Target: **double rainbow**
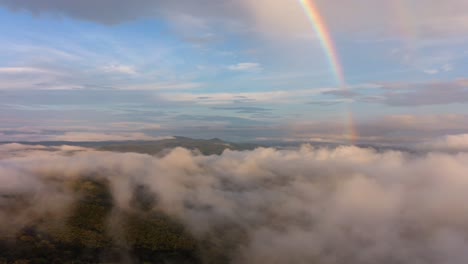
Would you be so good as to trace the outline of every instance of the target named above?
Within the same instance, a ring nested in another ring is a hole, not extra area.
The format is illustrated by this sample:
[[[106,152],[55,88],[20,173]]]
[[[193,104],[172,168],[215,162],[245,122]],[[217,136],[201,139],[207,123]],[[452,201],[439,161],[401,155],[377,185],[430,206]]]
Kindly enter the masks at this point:
[[[319,12],[319,10],[313,0],[299,0],[300,5],[301,5],[317,36],[326,55],[333,73],[337,80],[339,85],[340,89],[347,91],[348,89],[344,72],[337,50],[333,41],[330,33],[327,28],[326,24]],[[350,143],[355,144],[359,136],[356,128],[355,128],[353,116],[351,111],[349,109],[347,119],[348,117],[347,124],[348,135]]]

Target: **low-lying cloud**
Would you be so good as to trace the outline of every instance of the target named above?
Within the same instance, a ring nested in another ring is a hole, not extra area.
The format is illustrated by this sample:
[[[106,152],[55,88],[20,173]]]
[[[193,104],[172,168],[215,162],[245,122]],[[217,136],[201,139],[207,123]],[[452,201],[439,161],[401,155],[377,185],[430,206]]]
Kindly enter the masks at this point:
[[[125,153],[101,152],[82,148],[9,145],[0,145],[0,213],[1,231],[5,232],[26,224],[34,216],[45,214],[61,214],[73,196],[54,185],[44,183],[45,178],[55,177],[69,179],[99,175],[109,180],[116,207],[129,209],[135,184],[146,186],[149,191],[157,195],[158,199],[152,210],[159,210],[183,222],[195,237],[206,237],[222,225],[226,234],[218,240],[229,240],[232,246],[224,248],[231,263],[467,263],[468,255],[465,249],[468,244],[468,211],[466,205],[468,181],[468,153],[448,154],[434,152],[418,155],[395,151],[378,152],[374,150],[349,146],[333,148],[315,148],[309,145],[293,150],[279,150],[271,148],[261,148],[251,151],[225,151],[221,156],[204,156],[178,147],[160,156]],[[14,193],[29,193],[35,195],[34,204],[15,214],[7,214],[4,204],[8,201],[5,195]]]
[[[437,138],[431,141],[424,143],[420,145],[420,149],[426,150],[452,152],[468,152],[468,134],[459,134],[457,135],[449,135]]]

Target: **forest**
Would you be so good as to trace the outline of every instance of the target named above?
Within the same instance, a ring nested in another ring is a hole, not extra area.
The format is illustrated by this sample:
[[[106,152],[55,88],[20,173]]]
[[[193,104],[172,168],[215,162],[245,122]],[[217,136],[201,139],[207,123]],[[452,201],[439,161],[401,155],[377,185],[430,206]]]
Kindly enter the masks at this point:
[[[51,182],[51,184],[61,184],[60,188],[70,189],[79,199],[73,202],[65,216],[49,215],[40,215],[30,224],[11,234],[4,234],[0,241],[0,263],[113,263],[117,262],[122,263],[134,262],[139,263],[200,263],[202,249],[198,243],[176,219],[172,219],[161,212],[149,212],[156,201],[155,197],[142,186],[136,186],[132,201],[132,208],[128,210],[122,210],[115,208],[107,181],[96,177],[69,181]],[[2,196],[2,210],[7,210],[12,214],[20,214],[19,210],[28,203],[34,203],[34,197],[11,196]]]

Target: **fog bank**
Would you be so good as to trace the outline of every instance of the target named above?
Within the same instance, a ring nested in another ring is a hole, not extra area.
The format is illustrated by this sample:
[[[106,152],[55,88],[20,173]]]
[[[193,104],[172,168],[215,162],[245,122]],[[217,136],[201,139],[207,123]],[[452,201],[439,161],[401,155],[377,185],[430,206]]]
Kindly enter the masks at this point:
[[[136,186],[141,187],[156,198],[149,209],[162,212],[182,222],[194,236],[221,248],[231,263],[412,263],[468,263],[468,153],[449,154],[432,152],[419,155],[395,151],[378,152],[373,150],[349,146],[333,148],[318,148],[308,145],[292,150],[278,150],[271,148],[261,148],[251,151],[225,151],[222,155],[204,156],[179,147],[159,156],[128,153],[103,152],[77,147],[52,147],[9,144],[0,146],[0,230],[2,234],[13,232],[42,215],[61,216],[67,213],[66,208],[76,197],[65,188],[51,179],[61,180],[94,177],[108,180],[116,208],[131,209]],[[21,210],[11,209],[11,195],[33,198],[26,199]]]

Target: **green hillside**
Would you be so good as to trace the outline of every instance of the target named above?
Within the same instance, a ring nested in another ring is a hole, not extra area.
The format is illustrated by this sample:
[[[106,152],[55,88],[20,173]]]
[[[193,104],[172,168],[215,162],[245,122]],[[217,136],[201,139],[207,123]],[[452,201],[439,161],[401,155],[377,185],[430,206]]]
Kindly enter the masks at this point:
[[[103,180],[80,179],[72,182],[64,182],[79,198],[72,205],[66,217],[58,221],[52,216],[45,216],[15,233],[0,237],[0,263],[200,263],[199,251],[196,240],[189,234],[181,224],[165,215],[157,212],[146,210],[145,206],[148,202],[148,197],[136,195],[133,200],[134,209],[121,210],[114,206],[107,182]],[[20,201],[14,197],[11,197],[14,201]]]

